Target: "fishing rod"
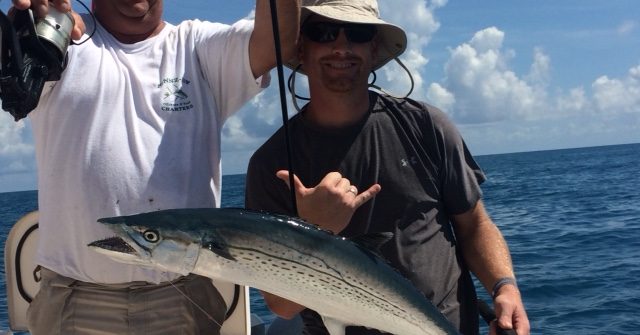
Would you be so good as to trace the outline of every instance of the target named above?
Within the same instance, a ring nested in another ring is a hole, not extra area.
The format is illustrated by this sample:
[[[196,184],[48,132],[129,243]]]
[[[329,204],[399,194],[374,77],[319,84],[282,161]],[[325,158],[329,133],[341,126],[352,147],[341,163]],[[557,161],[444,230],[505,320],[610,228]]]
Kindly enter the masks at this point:
[[[275,46],[276,66],[278,77],[281,108],[286,146],[289,177],[289,186],[294,215],[298,217],[298,213],[294,180],[294,169],[292,147],[289,132],[288,112],[286,100],[285,85],[281,45],[278,22],[276,0],[270,0],[271,19]]]

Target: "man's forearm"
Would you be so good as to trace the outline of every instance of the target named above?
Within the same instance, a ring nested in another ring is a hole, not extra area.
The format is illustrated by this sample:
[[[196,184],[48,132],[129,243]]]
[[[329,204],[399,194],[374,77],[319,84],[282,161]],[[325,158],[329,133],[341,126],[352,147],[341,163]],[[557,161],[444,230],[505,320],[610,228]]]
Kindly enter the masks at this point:
[[[512,262],[509,250],[506,242],[501,233],[485,211],[482,202],[478,202],[475,208],[466,213],[460,215],[454,216],[454,225],[457,239],[467,266],[473,272],[483,285],[490,294],[498,279],[509,277],[514,279],[514,274]]]
[[[488,222],[479,227],[479,232],[472,237],[467,241],[463,242],[463,249],[464,257],[470,269],[477,277],[481,282],[487,291],[491,294],[494,286],[500,279],[507,278],[515,278],[511,257],[507,244],[499,230],[492,222]]]
[[[252,65],[252,69],[256,77],[262,75],[271,69],[276,65],[275,46],[271,13],[270,0],[257,0],[256,4],[255,27],[251,39],[249,51]],[[279,34],[283,63],[296,56],[296,44],[299,32],[300,0],[275,0],[277,11]]]

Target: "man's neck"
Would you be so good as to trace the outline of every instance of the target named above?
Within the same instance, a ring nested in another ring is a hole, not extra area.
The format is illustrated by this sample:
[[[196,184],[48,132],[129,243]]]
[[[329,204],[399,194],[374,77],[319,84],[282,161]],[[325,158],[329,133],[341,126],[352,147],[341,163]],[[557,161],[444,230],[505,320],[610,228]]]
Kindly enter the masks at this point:
[[[342,127],[354,124],[361,120],[368,112],[370,107],[369,94],[369,90],[363,90],[356,93],[339,93],[329,92],[325,94],[317,92],[311,92],[311,99],[305,111],[305,118],[315,124],[325,127]]]
[[[131,33],[125,33],[107,29],[116,39],[122,43],[129,44],[133,44],[147,39],[157,35],[164,27],[166,23],[162,22],[152,30],[146,32],[137,34]]]
[[[104,14],[96,11],[96,17],[102,26],[121,43],[130,44],[136,43],[142,41],[159,34],[165,26],[166,23],[159,17],[152,17],[137,21],[134,18],[129,20],[120,18],[116,19],[108,14],[109,13]]]

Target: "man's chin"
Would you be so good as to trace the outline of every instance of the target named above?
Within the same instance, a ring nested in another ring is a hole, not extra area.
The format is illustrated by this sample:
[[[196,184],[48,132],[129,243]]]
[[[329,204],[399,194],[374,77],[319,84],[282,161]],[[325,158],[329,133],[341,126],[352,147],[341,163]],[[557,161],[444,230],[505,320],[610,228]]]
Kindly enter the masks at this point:
[[[339,79],[334,79],[326,80],[325,83],[325,87],[329,90],[338,93],[347,93],[352,91],[356,86],[354,80],[350,79],[347,79],[341,78]]]
[[[156,1],[144,1],[131,5],[124,5],[119,8],[120,13],[130,19],[135,19],[140,20],[146,17],[151,12],[152,8],[156,5]]]

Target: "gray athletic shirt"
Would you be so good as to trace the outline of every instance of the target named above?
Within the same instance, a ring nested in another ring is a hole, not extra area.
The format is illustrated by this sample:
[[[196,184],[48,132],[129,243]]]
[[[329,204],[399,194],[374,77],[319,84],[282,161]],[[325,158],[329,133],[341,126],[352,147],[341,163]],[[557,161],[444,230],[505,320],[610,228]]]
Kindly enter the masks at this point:
[[[316,186],[328,172],[338,171],[361,191],[377,182],[383,187],[376,197],[358,209],[342,235],[348,237],[374,232],[392,232],[395,236],[381,248],[382,255],[430,299],[463,334],[477,334],[478,328],[475,288],[457,247],[449,216],[463,213],[473,208],[482,195],[479,185],[485,180],[485,176],[471,155],[458,131],[442,112],[427,104],[409,99],[398,99],[370,92],[370,111],[359,123],[343,128],[322,128],[309,123],[304,117],[304,111],[291,119],[289,124],[293,150],[294,171],[307,187]],[[284,131],[282,127],[254,153],[249,164],[246,183],[246,207],[289,215],[293,214],[290,192],[284,182],[276,177],[276,171],[288,168]],[[302,313],[306,325],[305,334],[326,334],[318,315],[308,310]],[[377,334],[378,332],[349,326],[347,334]]]

